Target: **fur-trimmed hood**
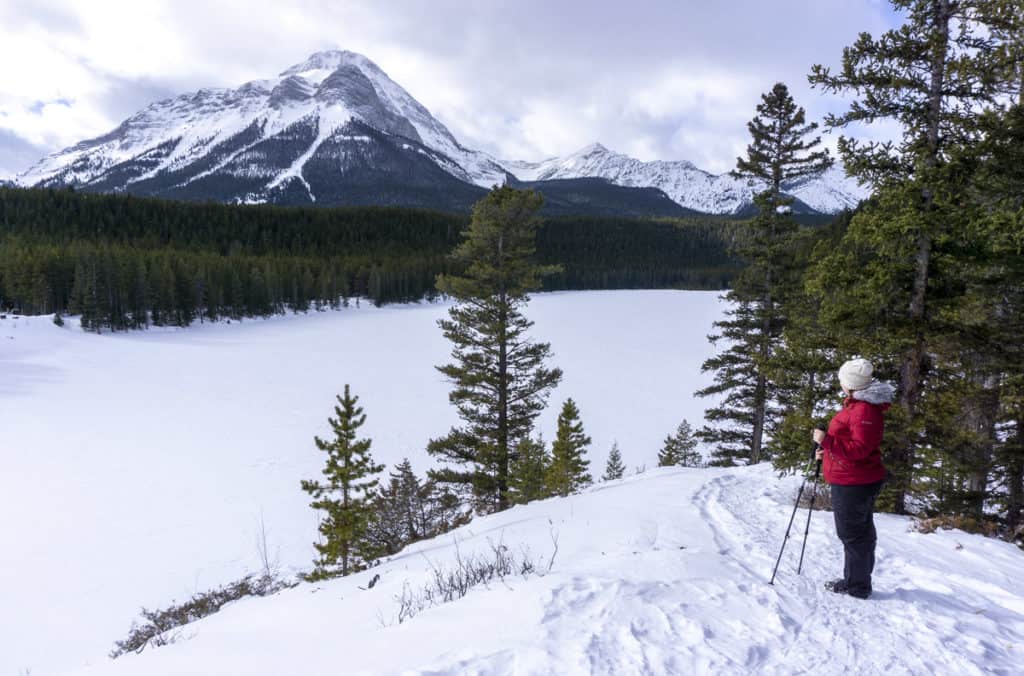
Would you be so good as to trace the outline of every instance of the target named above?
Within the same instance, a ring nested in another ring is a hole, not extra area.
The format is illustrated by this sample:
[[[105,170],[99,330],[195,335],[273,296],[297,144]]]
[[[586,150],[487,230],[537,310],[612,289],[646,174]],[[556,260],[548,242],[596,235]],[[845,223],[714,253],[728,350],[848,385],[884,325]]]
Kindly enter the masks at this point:
[[[874,379],[866,388],[851,392],[852,399],[864,401],[868,403],[879,405],[884,404],[891,404],[894,399],[895,393],[895,388],[891,385]]]

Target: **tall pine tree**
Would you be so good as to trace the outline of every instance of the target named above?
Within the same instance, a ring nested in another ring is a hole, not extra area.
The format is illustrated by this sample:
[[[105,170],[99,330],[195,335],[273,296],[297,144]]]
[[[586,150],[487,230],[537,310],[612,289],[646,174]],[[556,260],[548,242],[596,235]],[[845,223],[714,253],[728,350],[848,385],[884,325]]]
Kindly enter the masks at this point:
[[[863,142],[844,136],[838,145],[848,173],[876,189],[876,199],[853,220],[841,245],[819,260],[809,280],[821,304],[821,319],[838,328],[838,340],[847,344],[845,351],[873,357],[882,364],[881,374],[897,380],[897,399],[887,432],[887,459],[895,478],[885,499],[897,512],[905,513],[921,451],[928,450],[928,420],[949,420],[940,389],[930,401],[929,383],[955,384],[943,376],[942,355],[959,355],[963,351],[945,340],[957,330],[948,321],[962,300],[965,289],[959,264],[977,244],[962,237],[971,232],[969,209],[964,209],[970,169],[957,158],[983,139],[981,113],[1007,94],[1006,53],[991,26],[1002,23],[1012,3],[1001,0],[892,0],[892,7],[904,17],[904,24],[875,38],[866,33],[844,51],[840,71],[815,65],[809,81],[826,92],[855,95],[847,112],[827,118],[826,125],[836,128],[888,119],[897,123],[903,134],[898,142]],[[949,367],[945,375],[953,375],[958,367],[977,372],[966,376],[984,382],[987,359]]]
[[[324,539],[314,545],[320,554],[311,578],[320,579],[337,575],[345,575],[360,569],[378,554],[366,543],[366,534],[372,514],[372,494],[378,483],[378,478],[370,478],[384,470],[384,466],[374,463],[370,453],[371,440],[357,438],[357,431],[365,423],[366,417],[358,403],[358,397],[352,396],[346,383],[343,396],[336,397],[335,418],[327,418],[335,437],[329,440],[314,437],[317,448],[326,453],[327,457],[321,480],[302,480],[302,489],[312,496],[311,507],[325,513],[318,529]]]
[[[479,512],[505,510],[511,503],[509,493],[512,451],[521,440],[530,436],[535,419],[545,407],[549,392],[561,379],[562,371],[544,365],[550,356],[550,344],[531,341],[527,334],[533,323],[523,315],[529,292],[539,288],[542,276],[558,268],[540,266],[533,261],[541,196],[533,191],[519,191],[506,186],[495,189],[474,206],[472,219],[462,244],[452,254],[453,261],[464,268],[464,273],[439,276],[437,289],[459,301],[449,310],[449,318],[438,323],[453,346],[453,362],[438,368],[455,385],[449,396],[465,425],[428,444],[428,452],[444,462],[445,466],[430,473],[436,481],[468,489]]]
[[[970,407],[988,414],[980,420],[992,424],[995,433],[974,448],[975,454],[968,494],[975,499],[969,509],[975,518],[984,517],[987,498],[1004,509],[1007,532],[1024,539],[1024,407],[1024,349],[1019,338],[1024,332],[1024,213],[1024,6],[1011,4],[991,29],[1003,45],[1012,101],[987,113],[983,122],[985,141],[971,148],[979,162],[972,189],[981,212],[975,222],[978,237],[985,243],[976,249],[985,253],[972,258],[966,270],[972,302],[964,304],[968,313],[981,320],[973,322],[971,334],[985,340],[980,347],[988,357],[988,379],[982,381],[980,404]],[[991,490],[977,490],[990,484]]]
[[[826,151],[818,149],[821,137],[813,136],[818,124],[806,122],[804,109],[796,105],[785,84],[777,83],[770,92],[763,95],[755,116],[747,126],[752,138],[746,157],[738,158],[735,176],[747,179],[763,188],[755,198],[757,214],[739,235],[733,252],[747,265],[724,298],[732,305],[727,319],[715,323],[718,333],[710,337],[713,343],[727,342],[725,349],[702,365],[702,370],[715,372],[715,384],[696,392],[700,397],[722,397],[721,403],[705,413],[710,424],[700,432],[701,439],[714,445],[714,464],[732,465],[740,458],[756,464],[763,459],[765,439],[779,419],[776,386],[769,378],[770,365],[785,328],[787,303],[799,285],[800,273],[792,257],[797,227],[790,210],[794,200],[783,192],[785,182],[817,174],[832,165]]]

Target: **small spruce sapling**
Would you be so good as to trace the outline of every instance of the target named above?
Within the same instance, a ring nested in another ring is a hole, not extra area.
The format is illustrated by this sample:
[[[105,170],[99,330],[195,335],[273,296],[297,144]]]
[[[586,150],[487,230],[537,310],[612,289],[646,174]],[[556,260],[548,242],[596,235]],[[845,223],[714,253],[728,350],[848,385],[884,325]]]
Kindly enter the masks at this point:
[[[578,409],[574,401],[570,398],[564,404],[558,419],[557,434],[552,447],[552,461],[548,473],[548,490],[553,495],[567,496],[591,484],[592,478],[588,471],[589,461],[584,457],[591,440],[584,432]]]
[[[623,462],[617,441],[614,442],[609,454],[605,472],[602,478],[603,481],[608,481],[617,480],[623,478],[626,468]]]
[[[666,437],[663,447],[658,455],[658,467],[672,466],[696,467],[701,464],[701,455],[696,449],[698,442],[690,424],[684,419],[678,427],[675,434]]]
[[[357,438],[357,430],[365,423],[366,417],[358,403],[358,397],[351,395],[349,387],[346,383],[343,396],[336,397],[338,403],[335,407],[336,418],[327,418],[334,433],[334,439],[328,441],[315,436],[316,447],[328,454],[322,480],[302,480],[302,488],[314,498],[310,507],[327,513],[318,526],[324,541],[314,544],[320,555],[310,579],[322,579],[338,575],[346,575],[361,569],[379,554],[369,544],[366,537],[373,510],[372,497],[379,480],[373,476],[383,471],[384,466],[374,463],[370,453],[371,440]]]
[[[534,439],[527,437],[520,441],[517,447],[511,463],[510,472],[509,488],[510,498],[513,504],[525,504],[532,501],[549,497],[547,487],[546,478],[551,462],[551,458],[543,438]]]

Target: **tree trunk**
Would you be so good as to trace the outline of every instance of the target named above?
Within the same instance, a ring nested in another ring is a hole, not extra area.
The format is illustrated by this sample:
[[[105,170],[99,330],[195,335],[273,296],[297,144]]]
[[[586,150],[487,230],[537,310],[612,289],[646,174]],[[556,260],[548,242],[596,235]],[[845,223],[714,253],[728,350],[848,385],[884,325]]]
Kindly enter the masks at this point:
[[[508,301],[506,289],[502,281],[499,297],[499,348],[498,365],[499,375],[498,398],[498,420],[497,441],[498,449],[497,488],[498,493],[497,510],[502,511],[509,507],[508,490],[509,478],[508,399],[508,339],[507,334],[508,312]],[[503,236],[498,237],[498,265],[499,271],[503,266]]]
[[[342,575],[348,575],[349,571],[350,545],[347,535],[342,541],[341,545],[342,571]],[[344,513],[348,514],[350,501],[349,490],[349,484],[347,480],[342,483],[342,504]],[[347,470],[349,466],[350,458],[346,458],[345,463]]]
[[[1007,506],[1007,524],[1011,533],[1015,533],[1018,528],[1024,523],[1024,415],[1019,415],[1016,424],[1016,437],[1014,441],[1014,447],[1011,452],[1007,463],[1006,478],[1008,491]]]
[[[996,422],[999,410],[999,379],[993,375],[974,374],[971,378],[977,388],[970,401],[966,405],[965,423],[977,436],[978,441],[971,449],[970,456],[963,459],[968,467],[967,490],[968,490],[967,509],[969,514],[980,521],[984,516],[984,508],[996,437]]]
[[[498,432],[498,475],[497,479],[498,497],[498,510],[502,511],[509,507],[508,495],[509,473],[508,405],[508,363],[506,330],[507,314],[503,299],[499,320],[501,322],[499,350],[499,409]]]
[[[898,402],[906,413],[906,429],[894,445],[893,463],[897,469],[897,479],[895,491],[895,511],[899,514],[906,514],[906,495],[909,489],[915,454],[915,440],[911,431],[920,397],[923,364],[926,352],[926,342],[922,324],[926,314],[926,299],[932,243],[927,216],[932,207],[934,194],[933,187],[926,184],[922,189],[922,213],[926,219],[917,241],[917,250],[914,257],[914,279],[908,311],[909,320],[918,327],[913,344],[906,354],[899,369],[900,387]],[[938,162],[940,124],[951,13],[949,0],[933,0],[933,43],[931,59],[926,136],[927,153],[923,159],[926,168],[934,168]]]
[[[766,411],[766,383],[763,375],[758,375],[755,390],[753,412],[753,425],[751,451],[751,463],[755,464],[760,462],[761,451]]]
[[[751,441],[751,463],[756,464],[761,461],[767,413],[768,383],[763,371],[771,355],[772,332],[774,320],[773,273],[774,257],[769,255],[765,273],[765,286],[762,310],[761,360],[755,390],[753,412],[753,425]],[[781,172],[782,140],[781,123],[777,123],[778,129],[775,141],[776,156],[772,166],[771,198],[768,217],[769,224],[769,234],[767,246],[771,249],[775,242],[776,232],[776,221],[781,195],[782,170]]]

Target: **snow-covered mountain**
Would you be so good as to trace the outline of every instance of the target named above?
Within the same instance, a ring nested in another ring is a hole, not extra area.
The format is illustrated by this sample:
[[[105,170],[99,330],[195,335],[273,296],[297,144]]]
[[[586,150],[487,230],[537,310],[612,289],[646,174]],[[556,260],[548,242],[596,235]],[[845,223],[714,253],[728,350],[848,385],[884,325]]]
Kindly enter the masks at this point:
[[[16,179],[20,185],[73,185],[101,191],[123,191],[177,197],[252,202],[346,202],[352,192],[364,192],[387,203],[391,190],[453,190],[476,195],[473,186],[487,187],[504,181],[505,171],[485,154],[463,148],[443,124],[365,56],[346,51],[328,51],[315,54],[272,79],[251,81],[235,89],[204,89],[153,104],[129,118],[111,132],[46,157]]]
[[[392,204],[463,210],[482,195],[485,189],[513,178],[550,193],[552,207],[607,213],[679,215],[687,209],[716,214],[739,214],[749,207],[757,187],[725,175],[715,176],[685,161],[640,161],[595,144],[569,156],[537,162],[501,161],[461,145],[443,124],[368,58],[349,51],[319,52],[273,78],[248,82],[235,89],[206,89],[151,104],[108,133],[48,156],[15,179],[22,186],[72,186],[86,190],[225,202],[301,204]],[[866,193],[836,168],[824,174],[787,187],[809,210],[830,213],[855,205]],[[589,179],[568,185],[566,180]]]
[[[524,180],[546,180],[585,177],[601,177],[621,186],[659,188],[681,206],[706,213],[725,214],[739,213],[751,206],[760,186],[746,180],[734,178],[727,174],[716,175],[705,171],[686,161],[643,161],[615,152],[595,143],[567,156],[548,159],[541,162],[502,161],[503,165],[518,178]],[[822,213],[833,213],[855,206],[868,195],[867,190],[845,175],[841,167],[834,167],[818,176],[805,178],[785,185],[786,192],[801,201],[809,208]]]

